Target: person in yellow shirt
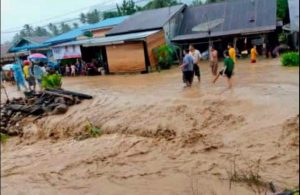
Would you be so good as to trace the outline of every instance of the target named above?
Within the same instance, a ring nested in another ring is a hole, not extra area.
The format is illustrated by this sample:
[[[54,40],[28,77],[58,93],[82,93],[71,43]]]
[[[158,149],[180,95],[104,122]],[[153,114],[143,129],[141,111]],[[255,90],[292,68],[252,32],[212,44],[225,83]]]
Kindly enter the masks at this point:
[[[29,87],[30,90],[35,91],[35,86],[36,86],[35,82],[35,78],[30,74],[30,69],[32,66],[30,61],[26,60],[22,63],[24,64],[23,70],[25,78],[28,83]]]
[[[229,56],[234,62],[235,64],[236,62],[236,52],[234,48],[233,49],[232,44],[228,44],[228,48]]]
[[[256,45],[253,45],[253,47],[250,52],[250,55],[251,63],[256,63],[256,59],[257,55],[258,54],[256,49]]]
[[[23,70],[26,81],[27,79],[28,81],[29,75],[30,77],[29,72],[29,66],[30,62],[26,60],[23,62],[24,67],[23,65]]]

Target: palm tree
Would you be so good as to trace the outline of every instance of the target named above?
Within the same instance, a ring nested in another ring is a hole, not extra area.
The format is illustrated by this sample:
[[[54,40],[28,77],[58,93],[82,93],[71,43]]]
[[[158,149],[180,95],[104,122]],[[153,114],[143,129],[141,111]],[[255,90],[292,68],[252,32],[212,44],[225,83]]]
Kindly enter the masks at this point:
[[[87,22],[87,18],[85,14],[83,13],[80,14],[80,20],[82,24],[83,22],[83,24]]]
[[[58,30],[57,26],[51,23],[49,23],[48,26],[48,28],[51,32],[53,36],[55,36],[59,34],[59,30]]]
[[[60,25],[60,29],[61,33],[63,33],[67,32],[71,30],[71,28],[67,23],[66,25],[63,21]]]
[[[73,25],[73,29],[77,29],[79,25],[77,24],[79,23],[74,22]]]
[[[32,26],[28,25],[30,24],[25,24],[23,28],[26,35],[27,36],[33,36],[34,31]]]

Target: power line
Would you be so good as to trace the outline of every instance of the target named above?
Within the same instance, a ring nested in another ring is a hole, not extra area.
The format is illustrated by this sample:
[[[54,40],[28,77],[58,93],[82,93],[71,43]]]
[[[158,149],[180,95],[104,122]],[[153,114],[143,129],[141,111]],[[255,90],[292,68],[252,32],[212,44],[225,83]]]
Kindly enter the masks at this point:
[[[41,20],[37,21],[38,22],[29,23],[29,25],[34,25],[38,24],[42,22],[50,21],[54,19],[60,18],[74,13],[85,10],[89,8],[94,7],[100,5],[100,4],[94,4],[93,6],[89,6],[75,10],[70,12],[55,16]],[[7,34],[19,32],[23,27],[19,26],[20,27],[14,27],[4,30],[6,31],[1,31],[1,34]],[[102,11],[102,12],[115,10],[117,9],[115,6],[114,8],[103,10]],[[146,1],[150,1],[148,0],[138,0],[134,2],[136,3],[140,3]],[[72,19],[67,19],[70,21],[78,20],[80,18],[74,18]],[[64,21],[55,22],[52,24],[58,24],[66,21],[65,19]],[[107,0],[109,1],[105,1],[104,4],[111,2],[111,0]],[[49,25],[47,24],[44,25],[40,27],[46,27]],[[109,5],[103,6],[105,7],[112,6],[113,4]],[[15,29],[18,28],[18,30],[9,30],[11,29]],[[104,3],[100,3],[102,4]],[[115,2],[116,4],[116,1]]]
[[[31,23],[28,25],[35,25],[39,23],[62,17],[84,10],[86,10],[86,9],[100,5],[101,4],[95,4],[94,6],[90,6],[73,11],[60,15],[49,18],[42,20],[39,21],[35,23]],[[20,27],[15,27],[7,29],[6,31],[2,31],[1,33],[6,34],[18,32],[24,27],[18,26]],[[57,22],[51,22],[54,24],[58,24],[64,22],[68,21],[66,22],[77,20],[80,18],[72,18],[74,19],[69,19]],[[101,12],[110,11],[116,10],[117,9],[115,6],[114,8],[103,10],[101,10]],[[150,0],[138,0],[134,2],[137,3],[141,3]],[[105,4],[112,1],[111,0],[109,0],[105,2],[103,3]],[[49,25],[47,24],[44,25],[40,27],[46,27]],[[18,30],[13,30],[9,31],[9,29],[15,29],[18,28]],[[103,7],[107,7],[111,5],[107,5]]]
[[[77,12],[82,11],[95,6],[99,5],[100,4],[96,4],[89,6],[75,10],[62,14],[48,18],[34,22],[28,24],[31,25],[33,25],[34,24],[43,22],[48,21],[54,19],[55,19],[69,15]],[[7,30],[12,29],[19,28],[23,28],[19,26],[20,27],[15,27],[7,29]],[[110,0],[108,0],[103,3],[106,4],[112,1]]]

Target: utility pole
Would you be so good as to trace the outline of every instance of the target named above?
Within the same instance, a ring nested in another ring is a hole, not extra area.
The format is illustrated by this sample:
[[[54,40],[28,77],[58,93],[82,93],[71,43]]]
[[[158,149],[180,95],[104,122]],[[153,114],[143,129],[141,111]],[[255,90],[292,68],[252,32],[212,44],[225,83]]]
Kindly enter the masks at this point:
[[[208,18],[207,14],[205,14],[206,19],[207,23],[208,31],[207,30],[208,34],[208,55],[210,55],[211,39],[210,41],[211,31]]]

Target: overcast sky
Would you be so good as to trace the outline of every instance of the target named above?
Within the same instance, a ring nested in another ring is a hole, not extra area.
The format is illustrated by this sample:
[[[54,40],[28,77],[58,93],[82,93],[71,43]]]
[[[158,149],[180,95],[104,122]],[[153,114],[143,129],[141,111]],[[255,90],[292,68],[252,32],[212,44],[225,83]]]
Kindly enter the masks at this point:
[[[81,11],[87,11],[91,10],[94,6],[101,7],[106,9],[110,9],[115,6],[116,2],[120,2],[123,0],[1,0],[1,43],[11,40],[15,33],[6,33],[13,31],[20,30],[24,24],[31,24],[34,26],[47,24],[51,22],[56,22],[61,21],[65,19],[71,19],[77,17]]]
[[[122,0],[1,0],[1,43],[11,40],[15,33],[17,33],[13,31],[19,31],[26,24],[31,24],[32,26],[45,25],[49,24],[51,22],[53,23],[62,21],[66,19],[72,19],[77,17],[81,12],[85,12],[91,10],[95,8],[100,8],[105,10],[115,8],[116,3],[122,2]],[[137,2],[142,0],[134,0]],[[181,2],[187,2],[187,0]]]

